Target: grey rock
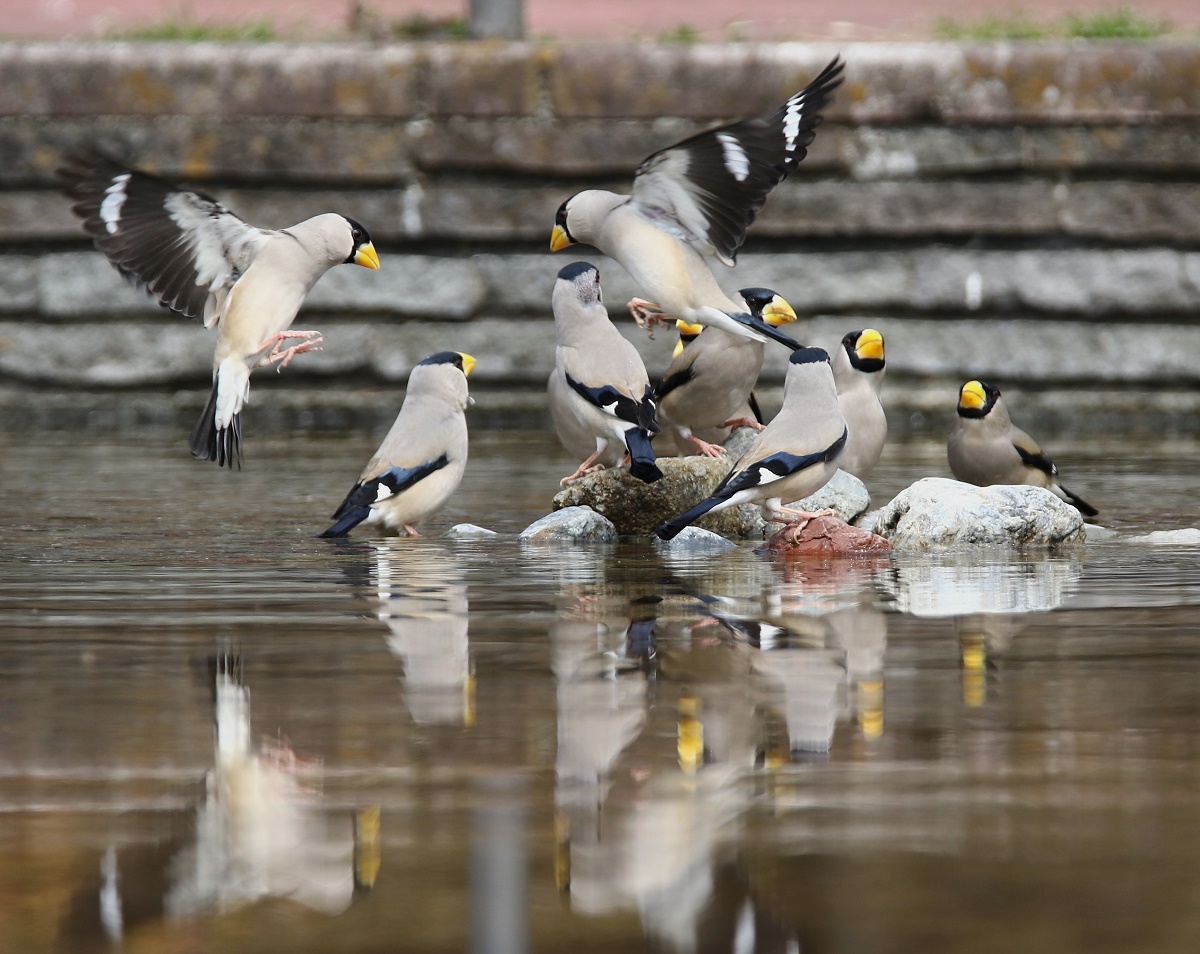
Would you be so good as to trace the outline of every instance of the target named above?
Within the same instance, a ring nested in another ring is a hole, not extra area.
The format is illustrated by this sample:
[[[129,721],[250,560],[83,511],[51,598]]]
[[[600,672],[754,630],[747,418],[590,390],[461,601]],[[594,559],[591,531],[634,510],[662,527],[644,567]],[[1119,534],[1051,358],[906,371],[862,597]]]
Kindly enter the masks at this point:
[[[934,477],[917,481],[882,508],[862,520],[859,526],[887,538],[895,551],[918,551],[970,546],[1041,547],[1083,542],[1084,538],[1083,521],[1078,511],[1046,489],[1026,486],[1001,486],[979,487],[948,479]]]
[[[801,501],[791,504],[797,509],[813,512],[825,509],[833,509],[837,517],[847,523],[851,523],[858,517],[867,512],[870,504],[870,495],[864,483],[859,478],[839,469],[827,484],[815,493]]]
[[[308,307],[336,311],[349,309],[392,313],[404,316],[427,316],[458,320],[470,318],[484,302],[486,287],[473,262],[467,260],[408,255],[386,255],[386,267],[368,274],[361,269],[334,268],[316,284],[306,302]]]
[[[612,522],[587,506],[574,506],[562,509],[541,518],[521,532],[519,539],[524,542],[538,544],[564,542],[614,543],[617,539],[617,531]]]
[[[655,548],[674,553],[682,551],[690,553],[703,552],[717,553],[736,548],[736,544],[716,533],[696,526],[688,526],[673,539],[669,541],[655,539]]]
[[[1124,542],[1141,544],[1170,546],[1200,546],[1200,528],[1183,528],[1175,530],[1157,531],[1124,538]]]
[[[625,468],[613,468],[576,480],[553,498],[555,507],[588,506],[609,517],[622,535],[644,535],[708,497],[731,468],[733,461],[692,456],[680,458],[659,459],[658,463],[664,477],[651,485],[633,478]],[[870,499],[862,482],[851,475],[838,472],[827,488],[793,505],[800,509],[832,509],[847,522],[867,509]],[[760,539],[778,527],[765,521],[757,504],[742,504],[701,518],[695,525],[731,539]]]
[[[495,531],[472,524],[455,524],[443,535],[448,538],[467,539],[484,539],[497,538],[501,535]]]
[[[647,484],[631,476],[626,468],[613,468],[589,475],[570,484],[553,497],[555,509],[583,506],[589,507],[611,520],[621,535],[643,535],[651,533],[658,526],[706,498],[730,469],[729,461],[693,456],[683,458],[661,459],[657,462],[665,477],[655,483]],[[730,538],[760,537],[764,525],[757,506],[743,505],[700,519],[698,525]]]
[[[736,462],[749,448],[756,438],[758,433],[754,428],[746,427],[740,427],[733,430],[725,441],[723,445],[728,454],[729,462]]]

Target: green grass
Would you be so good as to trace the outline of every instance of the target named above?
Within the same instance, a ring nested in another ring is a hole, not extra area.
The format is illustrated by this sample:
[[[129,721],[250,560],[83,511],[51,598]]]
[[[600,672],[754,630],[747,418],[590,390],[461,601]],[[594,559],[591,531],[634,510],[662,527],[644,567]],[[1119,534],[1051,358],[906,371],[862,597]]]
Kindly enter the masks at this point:
[[[239,23],[224,23],[193,21],[188,19],[169,20],[137,27],[110,31],[106,36],[110,39],[156,41],[181,41],[262,42],[280,39],[271,20],[265,18]]]
[[[433,39],[465,39],[468,35],[468,24],[464,18],[430,18],[418,13],[403,20],[395,21],[390,24],[390,33],[394,38],[418,40]]]
[[[658,38],[659,42],[668,43],[693,44],[699,41],[700,37],[699,31],[690,24],[684,23],[672,29],[659,34]]]
[[[1124,6],[1112,11],[1083,14],[1067,14],[1063,20],[1069,36],[1087,38],[1126,38],[1143,39],[1156,37],[1171,31],[1172,25],[1166,20],[1140,15],[1133,7]]]
[[[1130,6],[1121,6],[1109,11],[1065,14],[1060,20],[1040,20],[1021,9],[1000,15],[987,15],[976,21],[964,21],[951,18],[942,18],[936,23],[935,31],[940,38],[954,40],[1009,40],[1067,38],[1110,39],[1148,39],[1171,32],[1173,28],[1169,21],[1142,15]]]

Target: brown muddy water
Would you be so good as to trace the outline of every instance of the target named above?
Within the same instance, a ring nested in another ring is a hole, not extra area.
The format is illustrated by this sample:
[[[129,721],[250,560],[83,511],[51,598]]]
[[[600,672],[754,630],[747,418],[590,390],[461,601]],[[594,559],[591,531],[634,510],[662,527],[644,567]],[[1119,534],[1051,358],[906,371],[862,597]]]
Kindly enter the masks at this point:
[[[545,511],[568,462],[545,435],[492,431],[475,434],[463,491],[430,532],[467,520],[502,532],[489,541],[315,539],[376,444],[371,437],[247,438],[247,471],[235,475],[189,460],[180,435],[0,437],[0,951],[169,952],[933,952],[1200,951],[1200,549],[1109,542],[1058,554],[975,554],[788,563],[743,547],[728,555],[663,556],[644,540],[607,547],[523,548],[514,534]],[[1045,438],[1073,489],[1102,508],[1105,524],[1128,532],[1197,525],[1200,443]],[[941,443],[894,444],[870,485],[877,505],[919,476],[947,473]]]

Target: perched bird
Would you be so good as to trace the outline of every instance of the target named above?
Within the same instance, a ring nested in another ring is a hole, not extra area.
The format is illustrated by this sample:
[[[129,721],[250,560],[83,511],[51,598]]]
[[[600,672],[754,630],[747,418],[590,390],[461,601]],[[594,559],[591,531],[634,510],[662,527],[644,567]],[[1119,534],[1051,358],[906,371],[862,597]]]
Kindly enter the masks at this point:
[[[1013,424],[997,386],[973,379],[962,386],[957,408],[958,417],[948,439],[948,457],[950,468],[956,479],[980,486],[1000,484],[1031,485],[1046,488],[1074,506],[1085,516],[1096,516],[1100,511],[1059,484],[1057,467],[1030,436]]]
[[[170,310],[218,328],[211,394],[189,442],[195,458],[216,461],[219,466],[241,466],[241,409],[248,399],[250,374],[253,368],[274,365],[281,371],[296,355],[319,347],[320,332],[288,330],[314,283],[332,266],[348,262],[377,270],[380,261],[365,227],[336,212],[319,215],[284,230],[267,230],[252,226],[205,194],[185,190],[98,153],[75,158],[59,172],[89,235],[121,274],[147,290]],[[301,343],[284,347],[292,339]]]
[[[885,369],[884,340],[881,334],[872,328],[845,334],[832,360],[832,365],[839,405],[849,430],[848,441],[839,464],[841,469],[865,480],[879,460],[887,435],[887,421],[879,396]]]
[[[783,501],[801,500],[822,487],[834,475],[847,440],[847,428],[839,408],[828,353],[819,348],[799,348],[791,356],[785,380],[783,405],[778,415],[763,430],[710,497],[655,530],[656,535],[668,541],[701,516],[743,503],[760,503],[766,518],[783,522],[782,517],[795,517],[797,522],[806,522],[816,515],[783,507]]]
[[[717,457],[726,454],[722,444],[735,426],[749,426],[761,429],[762,419],[752,392],[762,367],[764,350],[762,342],[731,334],[719,328],[710,328],[695,336],[682,350],[677,352],[656,389],[661,422],[676,440],[682,454],[690,441],[704,456]],[[797,320],[790,305],[772,289],[748,288],[739,292],[750,313],[775,327]],[[696,327],[684,323],[681,333]]]
[[[411,371],[402,408],[385,438],[357,482],[332,517],[335,523],[320,536],[330,538],[342,537],[360,523],[383,523],[387,528],[418,536],[415,525],[437,511],[454,493],[462,479],[468,455],[468,437],[464,411],[470,403],[466,378],[477,362],[468,354],[447,351],[434,354],[418,363]]]
[[[567,483],[600,468],[597,463],[612,446],[629,453],[631,474],[647,484],[662,477],[650,439],[658,430],[655,395],[638,352],[613,325],[602,303],[598,269],[588,262],[574,262],[559,271],[552,296],[556,335],[555,377],[550,395],[562,395],[561,413],[570,415],[583,431],[592,436],[594,452],[562,483]]]
[[[591,428],[576,416],[571,406],[576,393],[567,383],[565,377],[557,366],[551,370],[547,380],[548,405],[557,437],[569,454],[580,461],[590,458],[596,451],[596,439]],[[627,453],[624,443],[620,441],[609,441],[604,449],[592,461],[590,469],[599,470],[617,466],[622,463]]]
[[[630,196],[595,189],[577,193],[559,206],[550,245],[554,252],[576,242],[590,244],[620,263],[652,300],[634,299],[629,306],[640,323],[662,313],[689,323],[715,327],[760,341],[770,338],[795,349],[797,343],[762,320],[753,317],[720,289],[705,258],[714,256],[731,267],[747,231],[771,190],[802,162],[833,92],[842,81],[843,63],[836,57],[811,83],[770,114],[702,132],[647,157],[637,169]]]

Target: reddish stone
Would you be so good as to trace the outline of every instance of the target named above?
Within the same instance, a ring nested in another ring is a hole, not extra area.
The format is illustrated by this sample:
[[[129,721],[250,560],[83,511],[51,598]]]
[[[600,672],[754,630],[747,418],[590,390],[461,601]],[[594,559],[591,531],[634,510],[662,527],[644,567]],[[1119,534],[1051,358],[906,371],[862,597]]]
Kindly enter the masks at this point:
[[[825,555],[867,553],[886,551],[892,549],[887,540],[880,536],[852,526],[833,516],[819,516],[804,524],[792,523],[785,526],[769,539],[768,548],[773,552],[807,553]]]

